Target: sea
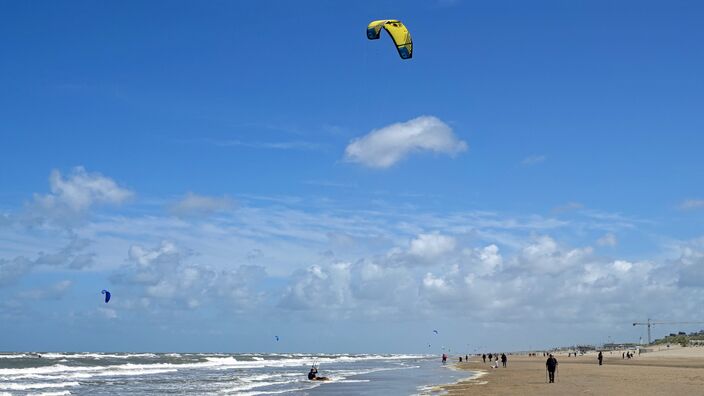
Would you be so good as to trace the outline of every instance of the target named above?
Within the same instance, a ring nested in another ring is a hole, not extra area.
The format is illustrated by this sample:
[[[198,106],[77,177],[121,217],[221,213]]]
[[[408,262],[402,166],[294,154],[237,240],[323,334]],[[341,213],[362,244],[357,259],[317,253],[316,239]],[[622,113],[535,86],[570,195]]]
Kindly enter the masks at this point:
[[[470,377],[475,373],[455,369],[452,364],[443,365],[438,356],[399,354],[344,354],[246,353],[223,354],[219,353],[0,353],[0,396],[19,395],[41,395],[45,396],[74,395],[270,395],[427,395],[443,394],[435,385],[454,383]],[[330,377],[330,381],[309,381],[306,375],[312,365],[317,365],[320,376]]]

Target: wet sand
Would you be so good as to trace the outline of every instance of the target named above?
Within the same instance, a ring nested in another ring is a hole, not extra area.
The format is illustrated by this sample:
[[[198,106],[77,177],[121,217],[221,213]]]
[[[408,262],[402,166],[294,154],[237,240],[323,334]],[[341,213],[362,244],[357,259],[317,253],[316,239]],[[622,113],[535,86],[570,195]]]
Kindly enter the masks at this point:
[[[680,348],[671,350],[645,354],[630,360],[622,360],[620,351],[605,354],[604,365],[599,366],[595,354],[576,357],[559,354],[555,355],[559,363],[556,383],[548,384],[546,380],[545,359],[541,353],[538,357],[518,356],[509,356],[508,368],[491,369],[488,363],[481,363],[481,358],[471,357],[469,363],[457,364],[457,368],[483,372],[479,378],[443,387],[450,395],[620,395],[704,395],[704,348]]]

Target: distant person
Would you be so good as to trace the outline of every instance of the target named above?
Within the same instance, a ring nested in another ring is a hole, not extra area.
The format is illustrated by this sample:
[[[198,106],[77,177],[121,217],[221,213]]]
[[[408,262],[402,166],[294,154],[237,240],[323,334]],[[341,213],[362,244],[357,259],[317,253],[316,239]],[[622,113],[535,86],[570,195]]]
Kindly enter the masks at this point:
[[[622,359],[625,359],[625,352],[623,352],[622,355]]]
[[[459,362],[462,363],[463,361],[463,359],[461,355],[459,358]]]
[[[489,353],[488,357],[491,362],[493,358],[493,354],[491,353]]]
[[[486,363],[486,358],[487,358],[486,354],[482,354],[482,357],[483,363]]]
[[[468,362],[468,355],[465,355],[465,361]]]
[[[447,360],[448,356],[444,353],[443,352],[442,359],[442,363],[445,364],[447,363]]]
[[[501,361],[504,368],[508,367],[507,366],[507,357],[503,352],[501,356]]]
[[[546,369],[548,373],[549,377],[549,383],[554,383],[555,381],[555,372],[557,368],[558,364],[557,359],[556,360],[552,354],[551,353],[546,361]]]
[[[598,364],[601,366],[603,362],[603,356],[601,350],[598,354]]]

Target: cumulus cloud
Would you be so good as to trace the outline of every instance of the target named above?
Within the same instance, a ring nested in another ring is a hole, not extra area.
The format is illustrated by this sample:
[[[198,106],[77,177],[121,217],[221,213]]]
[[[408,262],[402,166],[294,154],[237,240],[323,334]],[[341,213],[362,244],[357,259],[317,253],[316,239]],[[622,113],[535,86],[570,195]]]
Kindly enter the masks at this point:
[[[439,119],[432,116],[422,116],[405,122],[393,124],[379,129],[373,130],[365,136],[352,140],[345,150],[345,159],[350,162],[358,163],[373,168],[388,168],[414,152],[428,151],[454,156],[468,149],[467,144],[457,138],[450,127]]]
[[[455,249],[456,243],[455,238],[437,233],[431,234],[421,234],[411,241],[409,250],[410,254],[418,256],[423,258],[430,259],[436,258],[451,252]]]
[[[552,274],[560,273],[572,267],[580,264],[582,260],[592,253],[592,248],[588,247],[573,249],[564,249],[560,247],[554,239],[548,236],[539,236],[531,243],[524,247],[514,261],[514,266],[523,271],[535,273]]]
[[[118,205],[133,197],[133,192],[120,186],[113,180],[98,173],[90,173],[80,166],[74,168],[65,178],[58,169],[52,171],[49,178],[50,188],[50,193],[45,195],[39,194],[34,194],[34,200],[29,208],[35,215],[44,216],[61,219],[66,219],[85,212],[95,205],[107,204],[112,205]]]
[[[178,216],[188,216],[207,215],[232,209],[234,206],[234,200],[227,196],[217,197],[213,197],[200,195],[189,192],[182,199],[170,206],[171,212]]]
[[[94,253],[86,253],[85,250],[90,244],[89,240],[73,237],[66,246],[53,253],[38,252],[36,259],[30,259],[24,256],[20,256],[10,259],[0,259],[0,286],[12,284],[20,278],[28,274],[37,268],[44,267],[49,267],[74,270],[82,269],[93,265],[94,261]]]
[[[264,297],[264,293],[255,287],[267,276],[263,267],[252,265],[240,265],[228,270],[216,269],[211,266],[192,262],[196,257],[192,251],[179,247],[171,241],[164,241],[158,246],[149,248],[139,245],[132,245],[128,251],[129,263],[114,274],[112,279],[115,283],[134,288],[136,301],[131,304],[135,306],[147,307],[154,306],[174,306],[187,309],[195,309],[209,303],[215,303],[234,311],[241,312],[250,310],[257,306]]]

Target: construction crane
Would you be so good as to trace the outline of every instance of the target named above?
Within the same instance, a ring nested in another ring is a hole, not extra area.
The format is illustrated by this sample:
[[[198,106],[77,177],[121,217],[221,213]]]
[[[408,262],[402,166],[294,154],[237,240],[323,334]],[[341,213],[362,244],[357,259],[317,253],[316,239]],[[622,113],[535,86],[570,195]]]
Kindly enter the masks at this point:
[[[651,326],[655,325],[674,324],[678,325],[693,324],[704,324],[704,322],[700,321],[690,322],[674,322],[658,321],[654,321],[649,318],[648,317],[647,322],[634,322],[632,326],[647,326],[647,333],[648,345],[652,344],[651,343]]]

